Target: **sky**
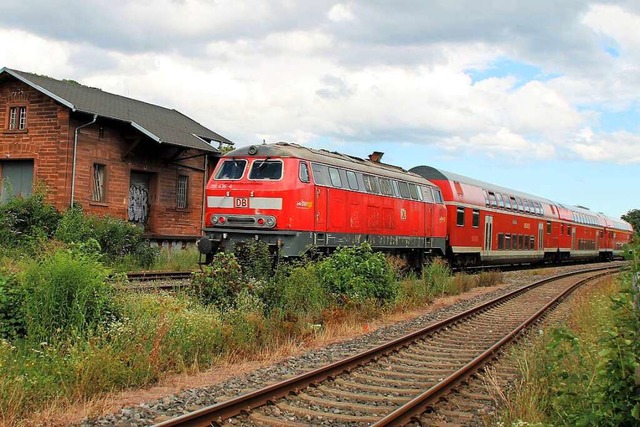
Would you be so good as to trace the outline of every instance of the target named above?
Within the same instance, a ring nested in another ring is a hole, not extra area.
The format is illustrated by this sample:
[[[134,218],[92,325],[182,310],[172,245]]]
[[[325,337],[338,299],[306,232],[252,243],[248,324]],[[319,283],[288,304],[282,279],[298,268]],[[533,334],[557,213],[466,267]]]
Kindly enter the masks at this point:
[[[640,2],[636,0],[547,0],[525,1],[499,0],[398,0],[394,1],[264,0],[26,0],[0,2],[0,66],[76,81],[117,94],[176,109],[239,145],[284,141],[365,157],[374,151],[385,152],[383,161],[406,168],[427,165],[571,205],[581,205],[615,218],[640,206]]]

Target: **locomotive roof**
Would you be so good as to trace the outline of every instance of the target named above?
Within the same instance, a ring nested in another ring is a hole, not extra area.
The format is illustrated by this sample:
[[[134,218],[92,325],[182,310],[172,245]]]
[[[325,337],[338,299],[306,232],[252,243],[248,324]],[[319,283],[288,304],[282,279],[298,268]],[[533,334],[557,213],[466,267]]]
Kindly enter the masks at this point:
[[[429,180],[438,180],[457,181],[461,183],[475,186],[480,188],[525,198],[558,206],[573,212],[591,215],[596,218],[603,217],[613,224],[614,228],[631,231],[632,229],[630,225],[624,221],[611,218],[601,213],[594,212],[582,206],[576,206],[568,205],[552,201],[552,200],[492,184],[440,169],[423,165],[415,167],[410,170]]]
[[[406,170],[400,167],[380,162],[376,162],[354,156],[322,149],[316,149],[299,145],[294,143],[279,142],[277,143],[247,146],[238,148],[226,154],[225,157],[285,157],[298,158],[316,162],[359,171],[376,175],[383,175],[392,178],[415,182],[423,185],[436,186],[418,174]],[[249,154],[253,146],[257,151],[253,154]]]

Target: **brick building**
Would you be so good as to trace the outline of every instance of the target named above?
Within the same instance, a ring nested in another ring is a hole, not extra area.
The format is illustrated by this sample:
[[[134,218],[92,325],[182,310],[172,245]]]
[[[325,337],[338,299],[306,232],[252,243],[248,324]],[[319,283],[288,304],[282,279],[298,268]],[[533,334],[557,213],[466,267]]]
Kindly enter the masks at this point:
[[[0,178],[3,184],[0,190],[0,204],[12,194],[31,195],[36,185],[44,184],[49,202],[62,212],[75,203],[81,205],[86,212],[96,215],[109,215],[129,220],[143,227],[150,238],[188,240],[198,237],[201,233],[204,184],[220,153],[213,145],[232,144],[229,140],[195,122],[177,111],[116,95],[70,81],[63,81],[3,67],[0,71]]]

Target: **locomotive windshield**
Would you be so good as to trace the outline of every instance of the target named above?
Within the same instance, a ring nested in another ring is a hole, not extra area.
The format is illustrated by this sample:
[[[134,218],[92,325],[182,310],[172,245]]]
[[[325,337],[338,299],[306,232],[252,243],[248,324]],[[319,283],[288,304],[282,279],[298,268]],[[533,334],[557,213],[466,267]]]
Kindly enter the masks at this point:
[[[218,171],[215,178],[217,180],[238,180],[242,178],[246,165],[246,160],[234,159],[224,160]]]
[[[253,162],[249,175],[249,179],[254,180],[279,180],[282,176],[282,162],[278,160],[257,160]]]

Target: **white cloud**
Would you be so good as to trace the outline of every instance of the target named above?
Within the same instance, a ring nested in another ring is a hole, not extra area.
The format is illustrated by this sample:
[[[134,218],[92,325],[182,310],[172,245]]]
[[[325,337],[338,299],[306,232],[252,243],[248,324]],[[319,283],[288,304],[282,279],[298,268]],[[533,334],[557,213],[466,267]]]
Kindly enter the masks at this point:
[[[624,164],[640,163],[640,135],[623,132],[617,132],[606,134],[595,134],[589,129],[585,129],[577,135],[575,141],[571,143],[569,148],[582,159],[590,161],[601,162],[612,162]]]
[[[336,22],[346,22],[354,20],[354,16],[351,10],[351,4],[338,3],[331,7],[328,13],[328,17],[331,21]]]

